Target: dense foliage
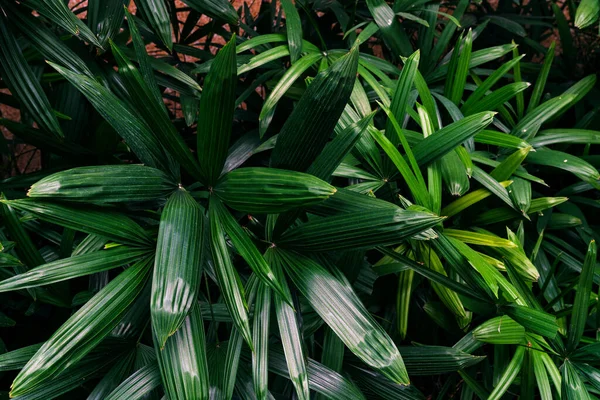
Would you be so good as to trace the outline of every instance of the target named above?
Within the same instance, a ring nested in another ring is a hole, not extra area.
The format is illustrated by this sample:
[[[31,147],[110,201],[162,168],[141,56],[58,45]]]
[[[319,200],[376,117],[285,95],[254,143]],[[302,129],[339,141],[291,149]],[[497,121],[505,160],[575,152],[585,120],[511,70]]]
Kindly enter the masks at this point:
[[[545,1],[414,1],[282,0],[235,7],[226,0],[136,0],[126,9],[123,0],[90,0],[71,9],[64,0],[0,0],[0,89],[0,104],[20,110],[20,120],[0,118],[10,135],[0,141],[7,178],[0,182],[0,396],[22,399],[361,399],[490,398],[592,399],[600,395],[600,314],[597,252],[599,196],[600,95],[594,73],[600,4],[597,0],[556,4]],[[16,154],[25,145],[37,155],[42,169],[30,173]]]

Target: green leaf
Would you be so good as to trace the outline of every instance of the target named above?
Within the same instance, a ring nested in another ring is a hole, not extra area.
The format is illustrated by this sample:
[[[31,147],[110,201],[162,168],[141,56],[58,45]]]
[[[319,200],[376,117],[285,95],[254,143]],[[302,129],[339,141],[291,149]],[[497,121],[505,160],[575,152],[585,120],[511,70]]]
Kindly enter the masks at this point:
[[[161,349],[165,346],[168,337],[174,334],[183,323],[196,298],[201,275],[202,259],[203,255],[204,221],[203,211],[190,194],[181,188],[171,195],[162,212],[156,248],[155,265],[152,286],[152,294],[150,306],[152,321],[152,328]]]
[[[323,181],[311,175],[293,171],[271,168],[248,167],[237,169],[228,173],[222,177],[214,188],[214,193],[230,207],[243,212],[268,214],[280,213],[301,207],[305,207],[322,201],[333,195],[337,191],[334,187]]]
[[[537,148],[554,144],[561,143],[600,144],[600,131],[579,129],[573,129],[557,128],[555,129],[551,129],[540,131],[531,141],[531,145]]]
[[[499,400],[509,388],[519,373],[523,362],[525,351],[525,347],[518,346],[510,362],[506,367],[495,386],[489,398],[491,400]]]
[[[125,10],[127,17],[128,25],[134,49],[133,54],[136,56],[128,55],[131,58],[135,58],[139,64],[141,74],[146,85],[158,105],[164,105],[162,95],[158,87],[157,81],[153,69],[155,68],[164,73],[177,79],[178,75],[172,74],[168,72],[172,66],[166,63],[166,69],[162,69],[158,66],[164,63],[159,60],[149,56],[146,49],[146,45],[143,40],[136,23],[136,19],[127,9]],[[200,87],[191,78],[181,71],[174,69],[181,75],[192,81],[191,87],[200,90]]]
[[[237,82],[236,48],[234,36],[218,53],[205,80],[203,91],[199,107],[199,120],[197,136],[198,156],[203,177],[207,185],[213,186],[219,178],[228,153],[235,103],[235,93]]]
[[[253,325],[253,341],[255,349],[252,355],[252,364],[254,387],[255,393],[259,399],[266,398],[268,393],[268,364],[269,342],[269,331],[271,300],[271,289],[261,282],[258,282],[257,290],[254,308]]]
[[[577,291],[575,296],[575,300],[573,304],[573,311],[568,332],[567,347],[569,351],[575,350],[581,339],[585,329],[586,321],[588,317],[588,305],[592,287],[593,279],[597,256],[597,245],[593,239],[589,244],[586,254],[581,273],[577,285]]]
[[[194,398],[205,399],[209,398],[209,370],[207,362],[203,321],[200,307],[197,303],[192,308],[181,327],[167,342],[164,348],[160,350],[158,344],[155,346],[158,363],[165,391],[169,398],[173,400],[182,400]]]
[[[459,213],[465,209],[479,202],[492,195],[492,192],[486,189],[477,189],[467,194],[451,203],[441,210],[441,215],[449,217],[453,216]],[[512,181],[499,182],[502,187],[506,187],[510,185]]]
[[[392,382],[384,376],[371,370],[355,367],[351,370],[355,373],[351,376],[358,384],[360,388],[371,393],[375,393],[380,398],[387,399],[410,400],[423,400],[427,398],[417,389],[415,385],[403,385]]]
[[[430,207],[430,200],[425,183],[419,171],[414,171],[418,174],[416,176],[413,171],[392,142],[378,130],[368,130],[374,140],[379,144],[388,156],[402,176],[407,184],[416,202],[420,205]],[[414,160],[411,151],[409,158]]]
[[[525,328],[506,315],[490,319],[477,327],[472,332],[474,338],[480,341],[493,344],[521,344],[525,339]]]
[[[477,143],[488,144],[508,148],[522,148],[530,146],[527,142],[519,138],[517,138],[511,135],[500,132],[488,130],[483,130],[474,137],[474,141]]]
[[[12,385],[11,396],[15,397],[29,393],[47,384],[47,380],[51,379],[78,361],[98,345],[119,321],[127,309],[144,287],[150,271],[151,258],[146,258],[123,272],[101,290],[81,308],[68,319],[43,345],[19,373]]]
[[[473,232],[461,230],[453,229],[445,229],[444,234],[449,237],[452,237],[461,241],[465,243],[478,245],[483,246],[501,247],[514,248],[518,246],[511,241],[499,237],[494,235],[488,235],[484,233]]]
[[[469,64],[469,69],[472,69],[476,67],[499,58],[512,51],[517,46],[513,44],[506,44],[498,46],[483,49],[472,52]],[[446,63],[437,67],[429,74],[426,77],[428,83],[434,82],[443,79],[448,73],[450,64]]]
[[[431,282],[432,287],[439,298],[449,311],[453,313],[458,319],[466,318],[466,312],[462,303],[457,294],[442,284],[435,282]],[[447,273],[444,268],[440,259],[434,250],[429,246],[419,243],[418,250],[418,260],[424,264],[428,268],[436,272],[441,275],[447,276]]]
[[[576,11],[574,24],[577,28],[582,29],[586,28],[590,26],[595,23],[600,15],[600,3],[596,0],[582,0],[579,4]]]
[[[307,371],[307,365],[303,340],[303,336],[295,310],[279,297],[274,298],[275,309],[287,370],[287,375],[293,383],[298,398],[302,400],[307,400],[310,398],[309,389],[309,377]],[[269,262],[272,267],[277,279],[281,282],[285,291],[289,294],[289,289],[283,271],[285,265],[281,258],[277,254],[274,248],[270,247],[265,254],[265,259]],[[269,357],[273,357],[273,352],[272,350]],[[268,364],[271,368],[272,363]]]
[[[590,400],[592,399],[586,387],[574,365],[567,358],[560,368],[562,377],[561,394],[561,398],[565,400]]]
[[[304,251],[325,251],[366,248],[396,244],[408,238],[434,226],[444,219],[429,213],[410,211],[399,209],[385,209],[374,209],[369,211],[369,218],[364,218],[364,213],[346,213],[330,217],[315,219],[285,232],[276,244],[283,247]]]
[[[161,377],[158,365],[155,363],[150,363],[137,370],[125,380],[112,392],[104,400],[136,400],[144,398],[156,388],[160,386],[161,381]]]
[[[124,380],[125,380],[133,369],[137,351],[131,351],[127,354],[111,367],[100,381],[94,388],[86,400],[102,400],[120,384]]]
[[[165,156],[164,151],[148,125],[140,118],[136,116],[133,110],[97,81],[89,77],[75,73],[53,63],[48,63],[62,75],[74,86],[85,95],[88,100],[102,116],[128,144],[139,159],[146,165],[160,169],[167,172],[171,170]]]
[[[496,179],[477,166],[474,166],[473,173],[473,178],[479,182],[483,186],[495,195],[510,207],[514,208],[513,204],[504,185],[500,184],[497,179]],[[512,165],[512,164],[507,166],[509,169]]]
[[[222,20],[229,24],[236,25],[238,24],[238,16],[234,8],[230,2],[226,0],[210,0],[206,1],[198,0],[185,0],[184,2],[197,11],[208,16]]]
[[[307,173],[315,176],[326,181],[330,179],[332,175],[364,134],[370,127],[373,121],[374,113],[372,113],[353,123],[348,126],[341,132],[330,142],[326,145],[322,152],[308,169]]]
[[[97,349],[76,364],[76,368],[68,369],[53,379],[47,381],[38,390],[16,398],[23,400],[40,400],[59,397],[66,393],[71,391],[80,386],[82,381],[93,380],[100,377],[106,371],[107,367],[113,363],[122,356],[123,352],[118,350],[108,355]],[[107,352],[106,347],[102,351]]]
[[[3,6],[10,20],[13,21],[15,27],[19,29],[43,56],[43,57],[70,69],[75,72],[85,74],[91,76],[93,75],[86,63],[70,48],[50,29],[46,27],[36,18],[32,16],[16,7],[7,4]],[[122,5],[119,6],[122,13]]]
[[[505,208],[498,208],[486,211],[480,214],[474,219],[473,223],[479,225],[486,225],[513,219],[518,218],[522,215],[512,209],[504,207]],[[565,197],[542,197],[540,198],[532,199],[528,214],[532,214],[554,207],[567,201],[569,199]]]
[[[26,272],[18,274],[8,279],[0,281],[0,292],[4,292],[46,285],[96,273],[109,270],[138,260],[142,257],[148,255],[148,250],[142,249],[134,249],[123,246],[119,246],[106,250],[74,256],[68,258],[56,260],[36,267]]]
[[[259,117],[259,126],[261,139],[265,133],[273,117],[276,106],[279,101],[302,74],[323,57],[320,53],[310,53],[299,59],[285,71],[284,75],[280,78],[263,104]]]
[[[312,390],[330,399],[349,400],[362,400],[366,398],[355,385],[353,381],[310,358],[307,358],[308,384]],[[284,358],[280,351],[272,350],[269,357],[269,367],[271,371],[278,375],[286,377],[288,376]]]
[[[402,271],[398,273],[398,285],[396,305],[397,319],[397,325],[400,336],[403,341],[406,337],[409,325],[409,315],[413,281],[414,275],[414,270],[409,270],[407,271]]]
[[[480,85],[477,88],[467,99],[461,108],[462,114],[468,114],[470,108],[476,105],[491,89],[494,85],[508,73],[511,69],[515,67],[524,56],[524,55],[509,61],[503,64],[497,69]]]
[[[522,75],[521,70],[521,63],[520,61],[523,56],[524,55],[520,56],[518,48],[513,48],[513,60],[517,60],[514,66],[513,72],[514,74],[514,83],[523,83]],[[522,118],[524,114],[524,96],[522,92],[518,92],[516,100],[517,106],[517,111],[516,113],[518,118]],[[518,23],[519,29],[522,27]],[[514,40],[511,42],[514,44]],[[504,23],[504,28],[506,25]],[[527,395],[529,394],[525,393]]]
[[[170,18],[166,3],[162,0],[135,0],[136,5],[146,21],[150,24],[153,29],[155,34],[159,37],[163,44],[170,50],[172,49],[173,45]]]
[[[527,82],[518,82],[514,83],[511,83],[496,90],[487,95],[476,103],[472,105],[469,109],[464,111],[465,116],[472,115],[473,113],[482,112],[488,110],[497,110],[501,111],[504,104],[515,96],[520,94],[531,85]]]
[[[551,389],[547,373],[541,356],[538,352],[534,351],[531,354],[533,362],[533,368],[535,376],[537,386],[542,400],[552,400],[553,398]]]
[[[521,165],[532,149],[532,147],[525,147],[517,150],[509,156],[507,157],[496,167],[490,173],[491,176],[498,181],[503,181],[508,180],[511,176]]]
[[[236,327],[239,332],[251,349],[253,348],[248,313],[248,307],[244,295],[244,290],[239,276],[234,267],[226,245],[222,223],[216,210],[215,202],[220,201],[215,198],[211,198],[209,206],[209,213],[211,240],[211,250],[215,272],[222,295]]]
[[[329,328],[325,328],[323,343],[323,349],[321,359],[322,364],[336,372],[342,372],[343,364],[345,348],[344,344],[334,332]]]
[[[97,38],[87,26],[67,7],[67,3],[60,0],[28,0],[24,5],[36,11],[41,15],[47,18],[68,32],[82,40],[86,41],[102,49],[101,45]]]
[[[404,62],[404,66],[398,80],[392,96],[392,100],[389,108],[396,121],[404,121],[411,91],[414,85],[415,76],[419,67],[420,57],[420,52],[417,50],[409,57]],[[395,130],[391,120],[389,118],[385,130],[387,138],[396,146],[400,143],[397,136],[392,134]]]
[[[146,82],[145,78],[120,50],[115,44],[111,42],[112,51],[119,67],[119,73],[123,78],[124,83],[129,93],[129,97],[135,109],[151,129],[155,137],[184,168],[198,180],[201,176],[199,164],[191,153],[188,146],[179,134],[171,121],[167,110],[160,94],[156,95],[157,86],[151,87],[152,82]],[[158,97],[158,101],[151,101],[152,97]]]
[[[95,166],[75,168],[49,175],[32,185],[27,194],[33,198],[47,198],[96,203],[151,201],[157,198],[164,198],[174,191],[178,187],[166,174],[159,170],[149,167],[138,165],[107,165],[99,167]]]
[[[516,209],[520,210],[524,215],[526,215],[531,205],[531,197],[532,195],[531,182],[517,177],[513,177],[513,182],[508,189],[508,193]]]
[[[286,29],[290,53],[291,63],[294,64],[299,59],[302,48],[302,26],[300,16],[294,3],[290,0],[282,0],[281,5],[285,14],[286,24]]]
[[[103,49],[108,44],[108,40],[113,38],[118,33],[123,22],[124,12],[123,2],[119,0],[88,0],[88,4],[87,23],[90,29],[95,34]]]
[[[0,371],[4,371],[19,370],[23,368],[27,363],[35,354],[42,347],[43,343],[40,343],[23,347],[0,355]]]
[[[453,372],[458,370],[465,369],[482,361],[486,357],[480,356],[475,356],[451,347],[435,346],[400,346],[399,350],[402,355],[404,361],[407,369],[411,375],[418,376],[427,376]]]
[[[527,331],[552,339],[556,337],[558,329],[558,327],[555,316],[535,309],[517,305],[509,305],[504,307],[503,306],[503,311],[515,321],[525,327]]]
[[[393,57],[394,58],[401,56],[407,57],[412,51],[412,46],[408,36],[393,11],[384,0],[367,0],[366,4],[370,12],[383,35],[384,40],[387,46],[391,49]]]
[[[545,56],[544,63],[536,81],[532,93],[527,110],[527,115],[538,106],[543,94],[544,90],[551,67],[553,62],[555,50],[555,43],[557,42],[553,41],[547,51]]]
[[[20,199],[21,200],[2,201],[11,207],[31,214],[45,221],[65,227],[91,234],[104,236],[119,243],[140,247],[146,247],[154,244],[148,234],[137,224],[126,216],[115,212],[97,208],[70,206],[34,199]]]
[[[455,71],[449,71],[449,74],[451,86],[447,96],[454,104],[459,105],[460,101],[462,98],[469,70],[469,64],[471,59],[472,41],[473,41],[471,28],[469,30],[463,44],[459,39],[453,53],[453,57],[458,54],[459,48],[460,46],[460,54],[458,57]]]
[[[549,100],[543,103],[532,110],[512,129],[511,134],[520,138],[527,140],[535,135],[542,124],[549,120],[554,116],[574,104],[577,98],[575,94],[564,94]]]
[[[458,146],[465,141],[478,133],[486,127],[492,122],[495,113],[491,112],[483,112],[470,116],[446,126],[420,142],[413,148],[413,154],[419,165],[424,166],[438,159]]]
[[[527,156],[527,161],[539,165],[549,166],[569,171],[582,180],[597,188],[600,188],[600,184],[597,182],[600,178],[600,174],[596,168],[587,162],[580,158],[564,152],[544,148],[540,148]]]
[[[358,48],[354,47],[350,52],[336,61],[326,70],[319,73],[312,81],[280,131],[276,144],[271,156],[271,165],[278,168],[284,168],[299,171],[305,171],[316,158],[325,146],[350,97],[355,80],[358,64]]]
[[[49,101],[43,89],[24,56],[20,48],[16,39],[8,29],[8,19],[3,13],[0,16],[0,72],[11,93],[18,98],[19,102],[29,113],[40,126],[40,127],[58,138],[64,137],[61,127]]]
[[[467,169],[461,160],[457,152],[449,152],[439,160],[440,170],[441,168],[442,178],[448,192],[454,196],[461,196],[467,192],[470,188],[469,177],[467,173]]]
[[[378,370],[394,382],[406,385],[410,383],[407,372],[398,349],[392,340],[373,318],[350,287],[343,284],[326,270],[310,259],[298,254],[285,251],[277,250],[276,254],[285,266],[286,271],[296,286],[319,315],[340,338],[352,352],[368,365]]]
[[[16,210],[9,203],[1,201],[0,204],[0,209],[4,224],[11,238],[20,244],[14,250],[27,267],[32,268],[45,263],[45,261],[40,252],[25,229]],[[4,194],[0,194],[0,200],[5,200]]]

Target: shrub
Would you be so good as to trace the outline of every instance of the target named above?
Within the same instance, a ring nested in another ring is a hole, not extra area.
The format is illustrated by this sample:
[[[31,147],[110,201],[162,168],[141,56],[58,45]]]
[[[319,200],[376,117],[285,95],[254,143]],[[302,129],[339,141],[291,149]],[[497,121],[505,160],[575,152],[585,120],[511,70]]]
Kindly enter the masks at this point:
[[[0,4],[0,61],[3,85],[2,104],[19,108],[21,120],[0,119],[17,140],[41,150],[41,170],[2,180],[0,247],[1,372],[10,396],[21,399],[62,398],[115,399],[296,398],[383,399],[466,398],[590,398],[599,392],[596,247],[599,176],[593,145],[598,143],[595,74],[568,84],[552,80],[556,63],[567,67],[568,58],[556,59],[552,43],[538,69],[524,59],[514,42],[481,46],[489,22],[515,28],[492,13],[478,18],[488,5],[395,1],[265,3],[256,15],[245,5],[237,11],[227,2],[139,0],[135,16],[119,0],[93,1],[73,12],[61,0],[30,0]],[[4,141],[4,154],[10,154],[12,142]]]

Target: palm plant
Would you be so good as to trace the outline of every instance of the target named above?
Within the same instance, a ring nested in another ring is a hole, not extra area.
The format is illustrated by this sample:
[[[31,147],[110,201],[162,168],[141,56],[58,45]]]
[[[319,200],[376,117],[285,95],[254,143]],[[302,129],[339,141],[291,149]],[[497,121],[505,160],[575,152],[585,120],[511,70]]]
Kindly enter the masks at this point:
[[[188,1],[182,10],[172,1],[140,0],[134,16],[117,1],[88,1],[86,19],[80,19],[60,0],[16,2],[1,1],[0,47],[1,81],[11,91],[0,102],[20,107],[23,121],[0,120],[16,137],[43,150],[43,170],[2,181],[0,247],[0,287],[3,325],[28,332],[22,340],[2,335],[8,351],[0,355],[0,371],[12,371],[10,395],[16,399],[78,398],[101,399],[292,398],[389,399],[449,398],[460,390],[461,397],[588,398],[599,392],[597,329],[595,218],[586,218],[587,208],[597,208],[598,159],[590,153],[600,134],[592,129],[596,112],[588,103],[597,80],[590,75],[564,90],[547,82],[555,57],[551,46],[539,71],[531,72],[514,43],[476,49],[488,21],[467,30],[469,1],[440,6],[437,2],[301,2],[284,1],[253,18],[248,9],[235,10],[227,1]],[[373,56],[372,43],[382,43],[390,61]],[[52,328],[33,332],[28,318],[38,318]],[[148,55],[148,44],[165,54],[160,59]],[[212,18],[212,23],[196,28],[203,14]],[[180,23],[179,11],[190,12]]]

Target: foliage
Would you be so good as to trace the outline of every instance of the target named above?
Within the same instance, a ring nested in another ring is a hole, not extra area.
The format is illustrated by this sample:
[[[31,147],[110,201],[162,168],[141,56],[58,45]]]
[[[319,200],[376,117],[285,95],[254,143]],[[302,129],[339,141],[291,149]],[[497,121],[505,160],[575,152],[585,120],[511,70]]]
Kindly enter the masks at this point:
[[[597,76],[577,70],[570,25],[582,28],[595,24],[594,3],[582,0],[571,22],[557,6],[537,1],[493,7],[491,3],[365,0],[263,2],[257,14],[244,4],[237,11],[227,0],[202,1],[136,0],[136,15],[123,8],[123,0],[89,0],[86,7],[72,10],[61,0],[0,1],[0,40],[1,104],[19,109],[22,120],[0,119],[15,138],[0,143],[7,158],[16,143],[28,143],[41,151],[42,170],[2,180],[0,206],[0,387],[16,399],[86,398],[91,399],[325,398],[348,399],[503,398],[592,398],[600,393],[600,376],[597,254],[600,160],[593,150],[600,141]],[[542,44],[552,26],[559,30],[561,54]],[[554,18],[539,19],[537,13],[552,10]]]

